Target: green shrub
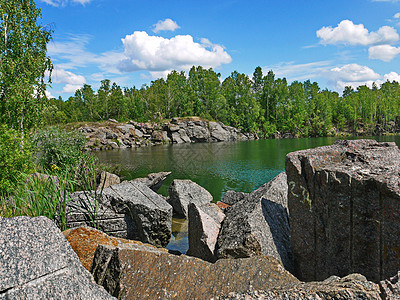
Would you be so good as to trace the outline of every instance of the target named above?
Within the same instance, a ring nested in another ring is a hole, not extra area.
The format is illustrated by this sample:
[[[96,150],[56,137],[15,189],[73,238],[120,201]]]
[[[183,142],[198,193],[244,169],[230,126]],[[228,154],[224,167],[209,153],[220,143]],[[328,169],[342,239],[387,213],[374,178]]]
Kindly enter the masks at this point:
[[[20,135],[16,130],[11,129],[4,125],[0,126],[0,193],[5,194],[11,193],[24,178],[24,173],[29,173],[33,168],[32,154],[30,144],[27,139],[23,140]]]
[[[75,131],[67,132],[55,127],[50,127],[40,131],[35,134],[33,140],[33,144],[37,153],[38,163],[45,171],[52,173],[57,173],[60,171],[68,170],[71,168],[77,168],[84,157],[83,149],[85,145],[86,140],[83,134]]]

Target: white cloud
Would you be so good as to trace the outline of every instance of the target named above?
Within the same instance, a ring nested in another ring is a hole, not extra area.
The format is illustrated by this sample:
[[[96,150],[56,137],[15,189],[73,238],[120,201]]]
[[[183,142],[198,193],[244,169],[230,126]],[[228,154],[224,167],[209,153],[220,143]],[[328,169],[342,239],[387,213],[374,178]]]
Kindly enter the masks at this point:
[[[66,0],[40,0],[43,2],[56,7],[62,6],[62,7],[66,6],[69,2],[76,3],[78,3],[84,5],[91,2],[91,0],[70,0],[72,1]]]
[[[75,74],[69,71],[68,71],[61,69],[55,68],[52,74],[52,78],[54,83],[64,83],[68,84],[81,85],[87,82],[84,76]]]
[[[394,72],[390,72],[390,73],[384,75],[384,82],[388,81],[393,82],[391,81],[396,81],[400,83],[400,75],[398,73]]]
[[[75,91],[83,87],[83,85],[75,84],[66,84],[61,92],[62,93],[75,93]]]
[[[368,46],[368,45],[391,44],[399,40],[399,36],[397,32],[393,27],[385,26],[380,27],[377,32],[370,32],[365,28],[363,24],[356,25],[352,21],[348,20],[344,20],[339,23],[337,27],[333,28],[331,26],[323,27],[316,32],[317,37],[321,39],[321,43],[325,45],[330,44],[360,45]]]
[[[127,35],[122,41],[125,49],[124,53],[126,57],[119,64],[119,70],[125,72],[132,72],[140,70],[157,71],[164,71],[174,69],[188,69],[193,65],[201,65],[204,67],[215,67],[231,62],[231,57],[221,45],[212,44],[207,40],[208,44],[203,44],[194,42],[193,37],[189,35],[178,35],[169,39],[157,36],[149,36],[146,32],[140,31],[136,31],[131,35]]]
[[[157,33],[161,31],[174,31],[179,28],[181,27],[179,26],[178,26],[176,22],[169,18],[168,18],[164,20],[165,21],[160,20],[155,24],[153,26],[153,32]]]
[[[378,59],[387,62],[391,61],[394,57],[400,54],[400,48],[395,47],[388,45],[377,45],[379,46],[374,46],[369,48],[368,53],[369,51],[369,58],[372,59]]]
[[[393,17],[393,18],[398,19],[400,18],[400,13],[396,13]]]
[[[354,88],[354,89],[362,85],[366,85],[372,87],[373,82],[378,80],[382,77],[369,67],[356,64],[350,64],[340,67],[336,67],[329,70],[323,75],[328,78],[329,82],[334,86],[337,91],[342,91],[346,86],[350,86]]]

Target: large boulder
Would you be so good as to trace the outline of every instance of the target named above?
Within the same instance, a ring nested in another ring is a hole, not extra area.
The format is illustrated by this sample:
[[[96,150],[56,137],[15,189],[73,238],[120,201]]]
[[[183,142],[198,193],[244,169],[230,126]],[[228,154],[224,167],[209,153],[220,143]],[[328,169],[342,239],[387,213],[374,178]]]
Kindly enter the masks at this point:
[[[169,202],[172,206],[176,215],[182,217],[187,217],[188,213],[188,204],[193,203],[200,205],[210,203],[213,199],[211,194],[205,189],[196,183],[190,180],[181,180],[175,179],[170,186],[169,191]]]
[[[113,185],[107,188],[103,189],[101,193],[97,191],[87,191],[77,192],[70,195],[70,200],[67,205],[68,223],[70,227],[76,227],[85,225],[97,228],[111,235],[124,238],[137,240],[159,246],[164,247],[168,244],[171,234],[172,212],[172,208],[161,195],[159,195],[142,183],[125,181],[119,184]]]
[[[219,207],[214,203],[205,204],[200,206],[190,202],[188,209],[189,229],[188,234],[189,248],[186,254],[203,259],[207,261],[214,262],[217,260],[216,249],[217,240],[221,226],[221,224],[225,216]]]
[[[81,264],[78,258],[60,231],[51,220],[44,217],[31,218],[27,217],[16,217],[11,219],[0,218],[0,299],[115,299],[106,292],[103,287],[97,285],[90,274]]]
[[[136,227],[131,214],[123,212],[119,212],[113,207],[108,199],[102,196],[102,192],[100,190],[92,191],[81,191],[70,194],[68,203],[67,203],[65,212],[67,216],[67,223],[69,228],[84,226],[96,227],[110,235],[125,238],[129,238],[135,236]],[[57,221],[61,227],[63,220],[59,217],[63,215],[61,214],[57,217]]]
[[[301,300],[305,299],[312,300],[319,300],[323,299],[334,300],[379,300],[383,299],[392,300],[399,298],[381,298],[379,287],[378,285],[367,280],[363,275],[357,274],[351,274],[343,278],[333,276],[322,282],[317,282],[290,284],[285,286],[269,290],[257,291],[248,291],[244,293],[238,293],[234,292],[224,296],[217,297],[218,300],[224,299],[251,300],[255,299],[274,300]]]
[[[242,292],[252,289],[268,289],[286,284],[299,282],[298,280],[288,272],[272,257],[262,256],[243,259],[227,259],[219,260],[214,264],[196,258],[183,255],[178,256],[166,253],[160,249],[152,248],[143,245],[123,244],[117,246],[99,245],[96,250],[92,267],[92,273],[98,283],[104,286],[106,290],[119,299],[208,299],[235,291]]]
[[[157,192],[164,182],[167,177],[167,176],[171,174],[171,172],[161,172],[157,173],[152,173],[143,178],[137,178],[132,180],[131,182],[140,182],[144,184],[154,191],[155,192]]]
[[[286,174],[283,172],[269,182],[240,201],[225,210],[226,215],[218,238],[217,250],[218,258],[230,258],[249,257],[262,254],[272,256],[281,262],[287,270],[293,271],[293,259],[290,242],[290,231],[287,210],[284,205],[286,201],[287,193]]]
[[[400,268],[399,252],[400,236],[400,152],[395,143],[379,143],[373,140],[339,140],[332,145],[289,153],[286,158],[286,171],[288,178],[289,191],[288,195],[292,244],[296,267],[295,274],[303,281],[322,280],[332,275],[343,276],[355,272],[363,274],[370,280],[377,282],[394,275]]]
[[[122,213],[130,216],[134,228],[126,238],[137,240],[157,246],[164,247],[168,244],[171,235],[172,213],[172,208],[161,195],[159,195],[142,183],[136,182],[125,182],[115,185],[103,190],[103,202],[109,203],[109,205],[115,209],[117,213]]]

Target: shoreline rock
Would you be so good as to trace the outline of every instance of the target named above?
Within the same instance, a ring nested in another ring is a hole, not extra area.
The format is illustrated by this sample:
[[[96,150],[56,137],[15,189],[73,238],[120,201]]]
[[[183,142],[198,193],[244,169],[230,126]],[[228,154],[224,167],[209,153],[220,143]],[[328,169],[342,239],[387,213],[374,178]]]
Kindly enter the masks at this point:
[[[400,151],[395,143],[379,143],[373,140],[338,140],[332,145],[289,153],[286,158],[286,171],[288,178],[289,191],[288,195],[292,244],[295,261],[295,276],[304,281],[323,280],[332,275],[343,276],[355,272],[362,274],[374,282],[378,282],[397,273],[400,268],[398,246],[400,242]]]
[[[205,121],[197,117],[192,117],[188,118],[173,118],[170,123],[158,124],[133,122],[123,123],[116,123],[115,120],[104,123],[96,123],[92,125],[87,125],[81,126],[78,130],[84,134],[88,140],[85,148],[87,151],[96,150],[119,149],[140,147],[152,145],[191,143],[195,143],[241,141],[258,139],[258,135],[251,133],[242,133],[239,129],[229,126],[227,126],[220,122]]]

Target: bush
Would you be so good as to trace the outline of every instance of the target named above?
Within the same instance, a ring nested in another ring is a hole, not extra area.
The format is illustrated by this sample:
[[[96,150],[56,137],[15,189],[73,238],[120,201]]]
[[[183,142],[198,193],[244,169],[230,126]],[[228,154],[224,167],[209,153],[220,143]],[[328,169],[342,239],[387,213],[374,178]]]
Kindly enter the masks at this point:
[[[84,148],[86,140],[83,134],[75,131],[67,132],[55,127],[50,127],[47,129],[41,130],[34,135],[33,144],[37,153],[38,163],[43,169],[45,171],[52,173],[57,173],[60,171],[65,171],[71,168],[77,168],[84,158],[83,148]]]
[[[16,130],[11,129],[4,125],[0,126],[0,193],[10,194],[24,178],[24,174],[29,173],[33,168],[32,154],[30,144],[27,139],[23,140],[20,135]]]

